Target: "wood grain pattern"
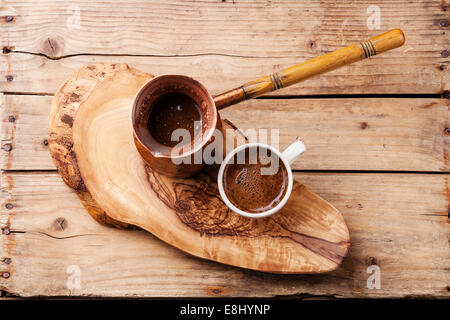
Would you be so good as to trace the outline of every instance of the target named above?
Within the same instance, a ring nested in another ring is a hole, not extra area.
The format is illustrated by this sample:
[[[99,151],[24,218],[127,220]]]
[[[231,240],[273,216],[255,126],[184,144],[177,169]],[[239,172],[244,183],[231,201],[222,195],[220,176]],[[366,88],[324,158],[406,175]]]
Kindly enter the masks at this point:
[[[259,100],[248,101],[239,106],[231,107],[220,112],[223,118],[229,119],[250,136],[252,129],[267,129],[270,142],[270,129],[279,129],[280,137],[279,143],[280,149],[284,149],[299,135],[303,138],[309,150],[292,167],[298,170],[348,170],[425,171],[448,172],[449,168],[450,136],[445,133],[445,128],[450,127],[449,108],[449,101],[445,99],[353,99],[305,99]],[[2,146],[11,143],[11,150],[0,149],[0,162],[2,170],[56,170],[48,151],[48,127],[51,97],[37,96],[5,95],[0,113]],[[252,117],[248,117],[248,110],[252,110]]]
[[[294,178],[332,203],[344,214],[352,236],[352,246],[348,256],[339,269],[328,274],[304,276],[266,274],[227,266],[193,257],[168,245],[144,231],[132,231],[103,227],[90,217],[73,191],[67,186],[56,172],[7,172],[3,175],[0,214],[1,225],[9,224],[10,234],[0,233],[0,271],[11,273],[8,279],[0,277],[0,289],[22,296],[55,296],[192,297],[268,297],[289,295],[362,298],[387,297],[435,297],[448,298],[449,270],[448,240],[449,236],[447,211],[450,186],[446,174],[400,174],[296,173]],[[71,265],[78,265],[81,270],[81,289],[67,290],[67,268]],[[367,280],[371,275],[367,268],[371,265],[378,265],[381,271],[381,289],[367,289]],[[1,262],[10,257],[10,264]],[[8,210],[4,203],[12,204]]]
[[[199,3],[180,1],[147,1],[117,2],[112,6],[106,2],[79,1],[81,29],[67,27],[67,22],[71,15],[68,4],[61,0],[46,1],[35,7],[33,0],[14,2],[15,13],[13,22],[0,24],[2,35],[0,44],[7,49],[0,55],[1,91],[20,92],[43,92],[54,93],[59,85],[74,71],[83,65],[98,62],[127,63],[140,70],[157,74],[169,73],[190,75],[202,82],[215,95],[239,84],[332,51],[352,43],[394,28],[403,28],[408,42],[403,48],[323,76],[283,90],[279,94],[407,93],[439,93],[449,89],[449,58],[441,53],[449,47],[448,27],[441,26],[441,21],[448,20],[448,12],[439,0],[405,1],[378,1],[381,17],[380,30],[368,30],[366,23],[370,15],[366,10],[373,2],[366,0],[352,3],[319,1],[251,1],[239,2],[203,1]],[[12,75],[13,79],[9,82],[6,75]]]
[[[88,193],[88,200],[99,205],[93,216],[102,208],[113,220],[139,226],[172,245],[196,256],[236,266],[274,273],[320,273],[333,270],[339,266],[347,252],[349,244],[348,230],[340,213],[325,201],[299,183],[295,184],[291,198],[278,215],[265,219],[254,220],[242,217],[231,212],[220,199],[215,181],[217,170],[188,179],[177,179],[161,176],[144,163],[136,149],[132,139],[131,114],[132,102],[137,91],[148,79],[149,75],[142,74],[124,65],[117,67],[118,71],[99,81],[91,93],[85,97],[73,90],[71,96],[76,95],[76,102],[80,105],[73,118],[63,110],[70,110],[73,101],[65,99],[59,92],[55,97],[50,119],[50,150],[58,168],[63,165],[62,175],[72,174],[73,161],[61,163],[61,159],[76,158],[76,181],[83,181],[83,190]],[[66,145],[67,141],[60,142],[59,138],[67,138],[70,131],[73,139],[70,149],[60,150],[60,144]],[[85,68],[101,73],[105,65],[92,65]],[[84,71],[79,71],[72,78],[82,83]],[[69,124],[64,121],[64,117],[72,119]]]
[[[74,119],[81,103],[86,100],[96,86],[102,81],[127,68],[127,65],[116,65],[102,64],[97,68],[94,66],[89,66],[80,69],[64,82],[59,89],[52,101],[52,108],[50,112],[48,147],[54,162],[65,182],[76,191],[83,204],[93,217],[100,223],[114,226],[120,228],[132,228],[133,226],[116,220],[109,217],[97,204],[88,191],[80,173],[75,153],[73,149],[73,141],[71,133]],[[147,79],[152,76],[133,70],[136,77]]]

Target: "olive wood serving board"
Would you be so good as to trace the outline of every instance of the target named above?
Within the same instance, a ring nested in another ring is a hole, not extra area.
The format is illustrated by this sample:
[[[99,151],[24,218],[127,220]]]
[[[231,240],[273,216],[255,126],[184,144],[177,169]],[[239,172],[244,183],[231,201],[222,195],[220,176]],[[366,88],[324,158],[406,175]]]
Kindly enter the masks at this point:
[[[337,269],[348,250],[350,243],[348,229],[340,212],[326,201],[295,180],[291,197],[283,209],[273,216],[262,219],[251,219],[240,216],[229,210],[220,198],[216,182],[217,166],[211,167],[195,177],[187,179],[168,178],[157,173],[143,162],[134,145],[131,124],[131,109],[133,98],[137,91],[152,75],[138,71],[125,64],[97,64],[83,67],[69,77],[56,93],[53,100],[50,118],[50,151],[59,172],[67,184],[75,190],[87,210],[98,222],[120,228],[130,228],[137,226],[150,232],[162,240],[192,255],[230,265],[271,273],[322,273]],[[236,136],[231,143],[237,144],[238,129],[234,128]],[[231,123],[224,119],[224,125],[230,127]]]

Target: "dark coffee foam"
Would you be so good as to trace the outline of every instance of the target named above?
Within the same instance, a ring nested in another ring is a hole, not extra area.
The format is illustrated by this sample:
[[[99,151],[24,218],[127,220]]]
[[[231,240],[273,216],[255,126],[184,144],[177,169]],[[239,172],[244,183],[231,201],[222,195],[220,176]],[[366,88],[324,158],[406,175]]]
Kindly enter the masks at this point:
[[[155,101],[150,110],[147,125],[148,130],[155,140],[166,146],[173,147],[179,143],[179,141],[172,141],[172,133],[177,129],[184,129],[188,131],[190,135],[189,142],[193,140],[194,136],[201,127],[201,122],[198,122],[199,128],[194,127],[195,121],[201,121],[201,114],[200,109],[196,103],[188,96],[180,93],[173,93],[169,94],[165,94]],[[182,141],[180,145],[185,145],[188,141]]]
[[[259,149],[257,153],[256,163],[252,164],[249,160],[249,149],[246,149],[245,159],[245,163],[239,164],[226,164],[223,175],[223,184],[225,192],[229,200],[238,208],[244,211],[252,213],[259,213],[270,210],[272,208],[276,207],[283,198],[286,192],[288,176],[285,166],[277,156],[272,156],[269,150],[264,149],[263,153],[268,151],[268,157],[274,161],[278,161],[277,170],[271,174],[265,174],[264,168],[268,169],[272,165],[260,155]],[[235,163],[237,158],[235,157]]]

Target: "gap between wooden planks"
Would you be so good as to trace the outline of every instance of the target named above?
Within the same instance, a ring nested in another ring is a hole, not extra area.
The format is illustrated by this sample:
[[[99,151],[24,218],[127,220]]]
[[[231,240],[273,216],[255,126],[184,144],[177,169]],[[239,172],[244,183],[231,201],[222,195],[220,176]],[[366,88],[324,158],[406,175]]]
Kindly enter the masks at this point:
[[[117,3],[113,6],[106,2],[77,1],[81,19],[79,28],[68,27],[71,15],[67,2],[62,0],[48,1],[36,7],[33,1],[27,0],[14,5],[11,22],[1,19],[0,92],[55,92],[58,85],[76,69],[90,62],[125,62],[136,68],[156,75],[165,73],[186,74],[198,79],[215,94],[287,66],[298,63],[393,28],[402,28],[406,36],[406,44],[401,48],[285,89],[276,94],[385,93],[441,93],[449,89],[450,77],[448,52],[450,43],[447,6],[440,0],[405,1],[379,1],[381,24],[379,30],[369,30],[366,23],[370,15],[366,9],[374,3],[366,0],[355,3],[317,1],[280,1],[275,3],[263,1],[228,2],[214,1],[197,3],[184,1],[137,1]]]
[[[221,111],[222,117],[229,119],[243,130],[254,129],[267,129],[270,143],[270,129],[278,129],[280,136],[279,143],[281,149],[286,148],[298,135],[302,137],[309,150],[292,167],[297,170],[419,171],[434,172],[448,172],[450,136],[445,129],[450,127],[449,114],[449,100],[443,99],[353,99],[285,99],[248,101]],[[3,95],[1,110],[1,138],[2,144],[0,164],[2,170],[55,170],[54,165],[48,151],[48,122],[51,97],[41,96]]]
[[[350,174],[337,173],[317,174],[295,174],[295,178],[335,205],[344,215],[352,236],[352,245],[348,256],[339,270],[323,275],[297,276],[273,275],[249,271],[191,257],[143,231],[122,231],[102,226],[95,222],[84,209],[76,196],[56,172],[6,172],[3,177],[1,189],[3,196],[0,212],[1,224],[8,226],[8,232],[1,235],[0,257],[10,259],[8,265],[0,261],[0,271],[9,273],[9,278],[0,278],[0,288],[12,294],[23,296],[116,296],[141,297],[148,296],[195,297],[311,295],[345,297],[448,297],[449,274],[448,268],[448,210],[449,185],[447,176],[436,174]],[[77,265],[81,271],[81,289],[67,290],[67,267]],[[381,268],[381,289],[367,289],[368,267],[374,263]],[[6,209],[5,202],[10,204]]]

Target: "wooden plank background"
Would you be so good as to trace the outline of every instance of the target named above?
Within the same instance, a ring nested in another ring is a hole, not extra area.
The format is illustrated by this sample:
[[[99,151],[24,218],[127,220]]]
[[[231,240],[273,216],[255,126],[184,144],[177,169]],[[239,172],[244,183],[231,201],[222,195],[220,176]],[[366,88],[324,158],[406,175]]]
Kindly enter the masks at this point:
[[[0,1],[0,109],[1,132],[0,267],[0,290],[9,295],[30,296],[144,296],[211,297],[234,296],[367,297],[450,297],[449,233],[449,128],[450,38],[448,33],[449,9],[445,1],[305,1],[113,1],[107,2],[79,1],[81,29],[68,28],[67,22],[76,7],[61,0],[33,1]],[[85,64],[100,62],[127,63],[138,69],[155,74],[171,73],[191,75],[202,82],[215,94],[244,82],[377,34],[392,28],[401,28],[405,32],[406,44],[401,48],[279,91],[272,99],[253,100],[224,110],[221,114],[243,129],[256,128],[279,129],[281,149],[298,135],[304,139],[309,151],[293,166],[296,178],[337,207],[343,214],[350,230],[352,247],[341,268],[329,274],[312,276],[271,275],[234,268],[191,257],[142,231],[122,231],[100,226],[83,209],[75,194],[63,182],[56,172],[46,144],[51,96],[66,77]],[[366,26],[368,5],[380,6],[381,30],[369,30]],[[67,270],[69,265],[81,267],[81,289],[67,290]],[[381,269],[381,289],[367,289],[367,267],[374,264]]]

